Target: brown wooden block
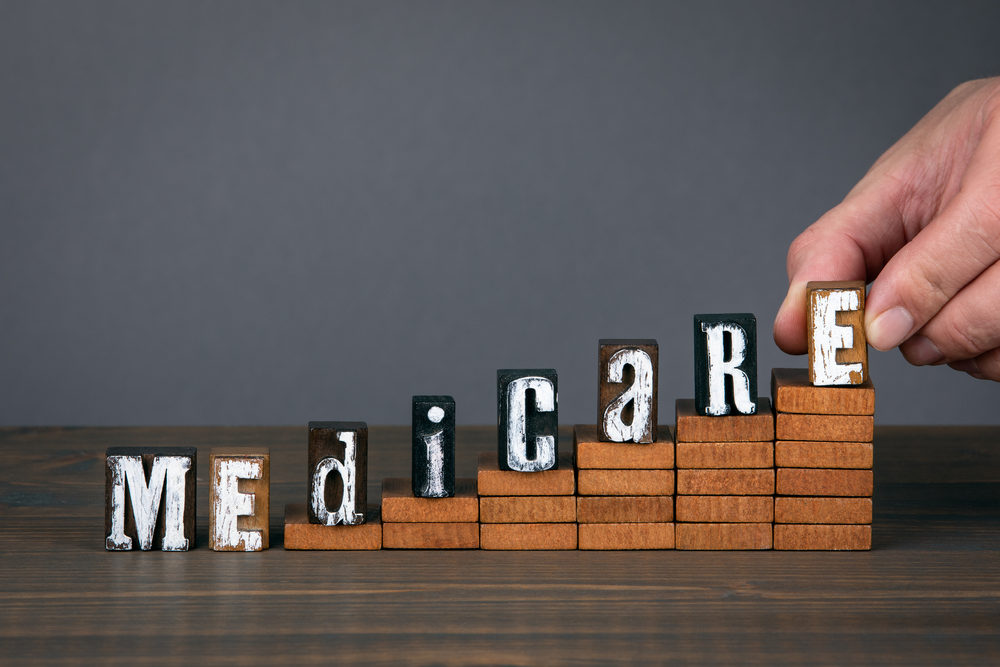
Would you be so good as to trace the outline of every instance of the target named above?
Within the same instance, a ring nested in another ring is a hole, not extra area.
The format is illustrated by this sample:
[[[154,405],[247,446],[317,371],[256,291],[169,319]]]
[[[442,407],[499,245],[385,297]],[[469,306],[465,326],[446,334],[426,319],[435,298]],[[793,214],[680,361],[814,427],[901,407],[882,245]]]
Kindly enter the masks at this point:
[[[779,550],[870,550],[872,536],[871,525],[828,525],[774,524],[774,549]]]
[[[543,495],[573,495],[575,491],[575,473],[572,462],[572,454],[564,451],[560,453],[560,460],[558,468],[539,472],[524,472],[500,470],[495,452],[484,452],[479,455],[477,482],[479,496],[520,496]]]
[[[677,523],[675,527],[676,549],[683,550],[764,550],[772,548],[772,523]]]
[[[573,522],[577,521],[576,504],[576,496],[486,496],[479,499],[480,505],[480,522],[485,523],[558,523]]]
[[[353,525],[361,523],[365,520],[367,499],[367,425],[363,422],[311,421],[308,425],[308,499],[307,510],[310,521],[326,525],[348,524]]]
[[[822,415],[778,413],[776,425],[776,440],[797,440],[808,441],[869,442],[873,441],[874,427],[873,416],[835,415]]]
[[[806,286],[807,328],[807,343],[809,362],[809,381],[816,385],[861,385],[868,377],[868,362],[866,336],[864,327],[865,281],[830,281],[826,282],[808,282]],[[849,344],[842,348],[844,340]]]
[[[598,422],[596,427],[599,439],[608,442],[652,443],[657,440],[657,412],[658,346],[656,341],[651,339],[601,339],[599,343],[598,364]]]
[[[577,548],[577,523],[534,523],[532,524],[480,524],[480,547],[485,550],[571,550]]]
[[[387,523],[394,522],[475,522],[479,520],[478,498],[475,479],[456,479],[455,484],[455,495],[451,497],[432,498],[414,496],[412,490],[412,481],[408,478],[385,478],[382,483],[382,520]]]
[[[582,523],[661,523],[672,522],[674,517],[674,496],[577,496],[576,500],[577,504],[577,522]]]
[[[770,468],[774,466],[774,446],[772,442],[679,442],[676,447],[676,468]]]
[[[807,369],[791,368],[776,368],[772,370],[771,395],[776,412],[811,414],[873,415],[875,406],[875,391],[871,380],[867,376],[863,384],[847,386],[815,386],[810,383]]]
[[[871,498],[835,497],[776,497],[775,502],[774,517],[775,523],[810,524],[872,524],[873,511]]]
[[[798,441],[776,441],[775,446],[775,465],[779,467],[800,468],[831,468],[870,469],[873,465],[873,444],[869,442],[820,442]]]
[[[696,413],[694,399],[676,399],[676,419],[675,434],[677,442],[718,442],[749,441],[753,442],[774,441],[774,419],[769,398],[759,397],[757,403],[757,413],[750,415],[705,416]]]
[[[212,550],[219,551],[258,551],[269,548],[269,511],[270,463],[269,450],[257,448],[233,448],[229,449],[213,449],[210,453],[209,506],[209,543]]]
[[[654,496],[671,495],[674,491],[674,470],[614,470],[582,469],[577,472],[577,480],[578,494],[582,496],[640,496],[645,495]]]
[[[383,527],[383,549],[479,549],[479,524],[469,522],[403,523],[394,523],[384,522]]]
[[[306,505],[302,503],[285,505],[284,526],[284,549],[289,550],[379,550],[382,545],[382,523],[380,519],[378,506],[369,506],[365,522],[358,525],[343,525],[329,526],[313,523],[308,520]]]
[[[774,469],[682,469],[677,471],[677,495],[773,495],[775,487]]]
[[[658,550],[673,549],[675,544],[675,528],[673,523],[595,523],[579,525],[578,549],[585,550]]]
[[[676,521],[681,522],[714,523],[747,523],[770,522],[774,519],[774,499],[770,496],[683,496],[679,495],[676,499]]]
[[[599,469],[672,469],[674,465],[674,445],[669,428],[662,425],[658,427],[659,439],[655,442],[645,444],[604,442],[599,441],[597,435],[597,427],[593,425],[577,425],[574,429],[576,468]]]
[[[828,469],[778,468],[777,472],[776,495],[805,496],[868,497],[873,495],[873,470]]]

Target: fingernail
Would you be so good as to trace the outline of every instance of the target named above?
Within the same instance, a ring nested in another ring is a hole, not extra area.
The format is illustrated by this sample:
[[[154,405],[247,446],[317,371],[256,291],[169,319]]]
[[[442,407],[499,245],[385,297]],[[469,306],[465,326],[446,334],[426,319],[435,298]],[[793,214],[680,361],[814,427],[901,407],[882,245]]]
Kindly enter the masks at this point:
[[[897,346],[905,340],[914,326],[914,319],[904,307],[896,306],[878,315],[866,328],[868,342],[877,349],[884,351]]]
[[[926,337],[921,335],[916,335],[909,340],[906,345],[906,357],[913,365],[927,365],[934,364],[943,359],[943,355],[936,345],[932,341]]]
[[[969,359],[960,361],[949,363],[950,367],[961,372],[965,372],[980,379],[982,375],[977,362],[973,359]]]

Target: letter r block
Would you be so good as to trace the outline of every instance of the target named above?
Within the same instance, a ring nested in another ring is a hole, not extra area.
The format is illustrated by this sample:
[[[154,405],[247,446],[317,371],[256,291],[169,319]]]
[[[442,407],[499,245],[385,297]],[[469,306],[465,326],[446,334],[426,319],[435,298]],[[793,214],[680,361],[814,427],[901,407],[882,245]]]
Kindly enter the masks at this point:
[[[501,470],[511,470],[523,472],[538,472],[558,468],[558,417],[557,372],[552,369],[502,369],[497,371],[498,426],[498,463]]]
[[[366,422],[309,421],[308,467],[309,487],[308,517],[310,522],[327,525],[357,525],[365,522],[367,511],[367,448],[368,430]]]
[[[695,403],[697,415],[720,416],[734,414],[756,414],[758,401],[757,374],[756,317],[749,313],[732,314],[703,314],[694,316]]]
[[[605,442],[653,443],[657,437],[657,407],[658,345],[654,339],[600,339],[599,344],[598,363],[599,367],[598,410],[598,440]]]

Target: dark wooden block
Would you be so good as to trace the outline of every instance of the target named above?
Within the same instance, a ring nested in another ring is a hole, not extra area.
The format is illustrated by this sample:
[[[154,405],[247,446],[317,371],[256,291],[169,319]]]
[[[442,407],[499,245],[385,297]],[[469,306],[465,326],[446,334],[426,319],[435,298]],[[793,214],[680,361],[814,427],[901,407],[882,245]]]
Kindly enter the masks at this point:
[[[209,508],[210,525],[209,540],[211,549],[218,551],[259,551],[269,548],[269,521],[270,459],[268,450],[259,448],[225,448],[210,451]]]
[[[577,523],[539,523],[511,524],[480,524],[480,547],[485,550],[572,550],[577,548],[578,540]]]
[[[807,332],[807,341],[809,364],[809,381],[817,386],[836,385],[862,385],[868,377],[868,362],[866,337],[864,327],[865,281],[830,281],[826,282],[810,282],[806,284]]]
[[[574,430],[576,468],[619,469],[670,469],[674,467],[674,444],[668,427],[660,425],[658,429],[658,439],[654,442],[646,444],[603,442],[598,439],[597,427],[593,425],[577,425]]]
[[[382,525],[378,506],[368,506],[365,523],[355,525],[328,526],[309,522],[305,503],[286,504],[284,522],[284,550],[379,550],[382,546]]]
[[[872,525],[826,525],[774,524],[774,550],[871,550],[872,532]]]
[[[413,495],[426,498],[442,498],[455,496],[455,400],[450,396],[423,396],[412,397],[412,442],[411,475]]]
[[[605,442],[654,443],[657,439],[657,411],[658,345],[654,339],[601,339],[599,343],[598,362],[599,381],[598,388],[598,411],[597,424],[599,439]]]
[[[694,316],[695,407],[697,414],[716,417],[737,414],[750,415],[758,412],[756,325],[755,315],[748,313],[711,315],[703,314]]]
[[[592,524],[580,524],[578,534],[578,548],[582,550],[664,550],[673,549],[675,545],[675,527],[673,523],[596,523]]]
[[[477,476],[477,489],[480,496],[524,496],[547,495],[573,495],[575,491],[575,474],[572,463],[572,456],[566,451],[561,456],[560,467],[535,473],[524,473],[500,469],[495,456],[491,451],[479,454]]]
[[[661,523],[672,522],[674,518],[674,500],[672,496],[577,496],[577,521],[582,524],[587,523]]]
[[[382,495],[381,499],[382,517],[386,523],[401,522],[434,523],[457,522],[476,522],[479,518],[479,507],[475,479],[457,479],[456,492],[452,497],[440,498],[419,497],[412,495],[412,485],[410,480],[403,478],[385,478],[382,483]]]
[[[754,442],[773,441],[775,433],[775,421],[769,399],[761,396],[758,400],[758,410],[756,414],[750,415],[735,414],[719,417],[711,417],[697,414],[694,399],[676,399],[676,417],[675,436],[677,443],[686,442]]]
[[[814,414],[873,415],[875,408],[875,391],[869,376],[861,384],[846,386],[816,386],[810,383],[807,369],[776,368],[772,370],[771,395],[776,412]]]
[[[106,452],[105,546],[107,550],[118,551],[137,549],[142,550],[185,551],[195,546],[196,524],[197,453],[195,448],[169,447],[110,447]]]
[[[308,454],[308,515],[311,522],[327,525],[355,525],[364,523],[367,510],[367,424],[362,422],[313,421],[308,424],[309,437]]]
[[[552,369],[502,369],[497,371],[498,426],[498,460],[501,471],[539,472],[558,468],[558,418],[557,373]]]

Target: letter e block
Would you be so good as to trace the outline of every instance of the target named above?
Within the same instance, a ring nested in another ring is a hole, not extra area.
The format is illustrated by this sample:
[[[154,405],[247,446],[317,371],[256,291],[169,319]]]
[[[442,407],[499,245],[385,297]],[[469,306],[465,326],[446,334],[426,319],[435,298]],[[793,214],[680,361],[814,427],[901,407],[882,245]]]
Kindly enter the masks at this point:
[[[867,343],[864,329],[865,281],[807,282],[807,334],[809,381],[815,386],[848,385],[862,385],[868,377]]]
[[[497,371],[498,428],[498,461],[500,469],[524,472],[538,472],[558,468],[558,419],[557,374],[554,369],[502,369]]]
[[[734,414],[756,414],[758,400],[757,373],[756,318],[752,313],[694,315],[695,404],[697,415],[720,416]]]
[[[358,525],[364,523],[367,511],[367,425],[363,422],[309,421],[308,467],[309,475],[309,491],[308,514],[309,522],[327,525]]]
[[[453,497],[455,493],[455,400],[450,396],[414,396],[412,400],[412,445],[411,468],[412,492],[415,497],[436,498]]]
[[[653,339],[600,339],[599,344],[598,362],[599,368],[598,410],[598,435],[601,442],[614,442],[652,443],[656,440],[657,406],[658,344]]]
[[[210,523],[209,534],[211,549],[217,551],[260,551],[269,548],[269,488],[270,484],[269,453],[267,449],[252,448],[240,449],[213,449],[210,455],[209,506]]]

